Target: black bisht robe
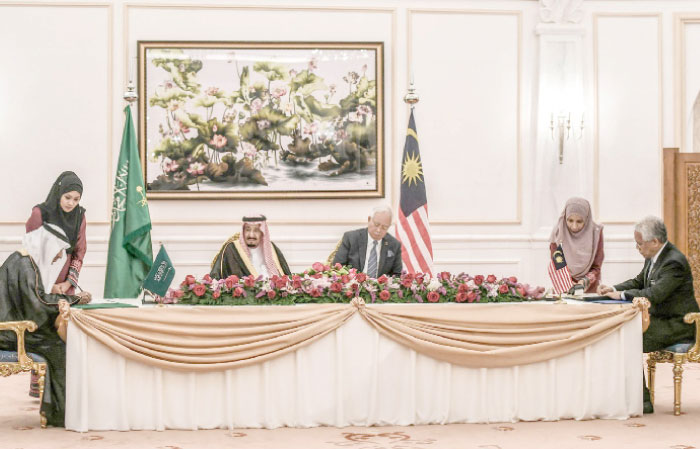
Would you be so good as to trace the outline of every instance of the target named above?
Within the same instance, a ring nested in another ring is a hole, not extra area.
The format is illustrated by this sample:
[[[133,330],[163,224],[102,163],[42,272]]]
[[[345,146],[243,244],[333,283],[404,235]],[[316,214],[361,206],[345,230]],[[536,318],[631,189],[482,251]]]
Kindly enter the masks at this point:
[[[49,294],[45,293],[39,272],[30,257],[17,251],[9,256],[0,268],[0,321],[10,321],[33,320],[37,325],[37,330],[33,332],[25,332],[25,350],[29,353],[34,353],[46,358],[48,368],[47,381],[41,406],[41,410],[47,419],[48,425],[63,427],[65,411],[65,382],[66,348],[65,344],[58,335],[54,324],[58,314],[58,301],[64,299],[71,303],[77,303],[77,297],[58,294]],[[17,341],[15,331],[0,331],[0,349],[12,351],[17,351]]]
[[[224,279],[231,275],[236,275],[240,277],[247,276],[251,274],[250,268],[246,264],[240,254],[234,243],[237,239],[238,233],[233,238],[226,242],[215,258],[211,267],[210,276],[215,279]],[[284,273],[279,275],[292,275],[285,258],[280,250],[272,241],[271,244],[276,254],[283,272]]]

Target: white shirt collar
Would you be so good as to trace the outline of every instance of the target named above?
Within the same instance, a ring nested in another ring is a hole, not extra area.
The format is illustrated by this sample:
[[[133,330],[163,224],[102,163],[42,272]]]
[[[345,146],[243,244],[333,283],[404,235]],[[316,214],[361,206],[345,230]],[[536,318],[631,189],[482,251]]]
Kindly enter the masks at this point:
[[[664,244],[652,258],[651,261],[651,265],[653,266],[657,260],[660,254],[666,246],[668,243],[668,241],[667,240]]]

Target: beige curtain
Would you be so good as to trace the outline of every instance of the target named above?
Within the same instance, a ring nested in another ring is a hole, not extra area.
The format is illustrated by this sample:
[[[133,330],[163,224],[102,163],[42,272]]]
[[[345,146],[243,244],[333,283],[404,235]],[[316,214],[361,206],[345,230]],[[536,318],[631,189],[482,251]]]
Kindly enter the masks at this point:
[[[71,321],[82,331],[127,358],[165,369],[192,371],[209,371],[229,369],[257,363],[286,354],[308,344],[338,328],[357,312],[382,334],[418,352],[439,360],[470,367],[503,367],[540,362],[568,354],[600,340],[636,316],[639,311],[634,305],[568,304],[537,303],[523,304],[365,304],[356,298],[351,304],[313,304],[290,306],[243,306],[229,307],[213,306],[106,309],[87,310],[71,309]]]

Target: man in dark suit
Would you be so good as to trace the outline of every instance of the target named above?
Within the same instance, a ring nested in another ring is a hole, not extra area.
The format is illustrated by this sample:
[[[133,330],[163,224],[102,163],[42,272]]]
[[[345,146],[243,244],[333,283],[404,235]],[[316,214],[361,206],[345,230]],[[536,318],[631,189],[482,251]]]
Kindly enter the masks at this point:
[[[346,232],[343,236],[333,260],[333,264],[338,263],[352,267],[374,278],[384,275],[400,275],[402,270],[401,243],[388,233],[392,220],[392,209],[386,206],[373,208],[372,215],[368,217],[368,227]]]
[[[637,249],[645,259],[643,269],[636,277],[611,287],[601,285],[598,289],[598,293],[614,299],[631,300],[635,297],[645,297],[652,303],[649,312],[651,321],[648,329],[643,335],[643,349],[645,353],[659,350],[679,342],[694,339],[694,329],[692,325],[684,323],[683,318],[686,313],[699,311],[698,304],[695,298],[692,273],[686,257],[671,243],[667,239],[666,227],[661,219],[653,216],[648,216],[636,224],[634,234]],[[648,392],[645,385],[644,412],[654,412],[648,397]]]

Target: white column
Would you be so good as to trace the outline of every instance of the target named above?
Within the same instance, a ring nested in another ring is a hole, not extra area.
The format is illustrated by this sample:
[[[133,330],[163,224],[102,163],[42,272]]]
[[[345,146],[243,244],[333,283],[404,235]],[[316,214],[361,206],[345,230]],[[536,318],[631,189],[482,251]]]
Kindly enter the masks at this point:
[[[592,200],[592,157],[591,140],[587,139],[589,124],[593,122],[592,114],[586,110],[584,74],[584,42],[585,28],[579,24],[583,15],[580,9],[582,0],[540,0],[540,21],[535,30],[539,37],[538,68],[539,81],[535,107],[533,111],[536,119],[534,124],[535,130],[535,205],[537,213],[533,215],[534,229],[541,233],[550,231],[567,199],[573,196],[579,196]],[[558,122],[562,117],[567,126],[570,117],[570,130],[564,129],[563,159],[560,164]],[[582,117],[584,128],[581,132]],[[554,130],[550,129],[553,120]]]

